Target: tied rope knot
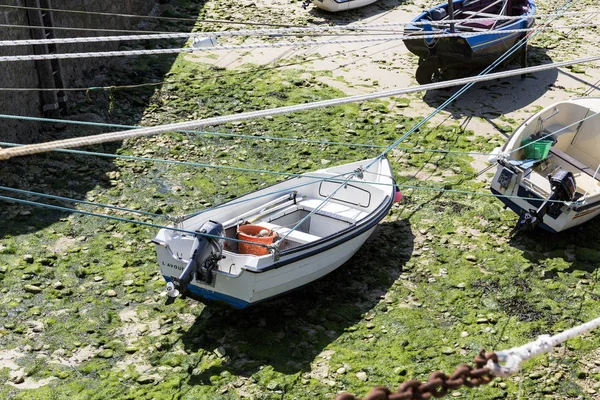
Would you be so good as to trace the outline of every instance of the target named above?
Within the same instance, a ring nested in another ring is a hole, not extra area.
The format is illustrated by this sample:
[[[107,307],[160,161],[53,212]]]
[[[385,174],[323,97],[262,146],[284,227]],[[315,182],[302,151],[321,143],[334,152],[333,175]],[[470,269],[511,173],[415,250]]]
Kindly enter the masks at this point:
[[[520,368],[522,363],[538,355],[551,352],[555,346],[550,335],[545,334],[539,336],[535,341],[526,345],[505,351],[497,352],[498,360],[505,363],[503,366],[492,360],[488,360],[486,367],[489,369],[491,375],[502,377],[507,377],[517,373]]]

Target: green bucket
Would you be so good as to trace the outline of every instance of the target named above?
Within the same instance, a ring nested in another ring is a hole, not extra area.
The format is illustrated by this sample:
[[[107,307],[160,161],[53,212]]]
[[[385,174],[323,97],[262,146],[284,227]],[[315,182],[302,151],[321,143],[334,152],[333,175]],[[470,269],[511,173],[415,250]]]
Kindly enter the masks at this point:
[[[546,158],[553,143],[553,140],[540,140],[534,141],[531,139],[526,139],[521,142],[521,146],[524,146],[525,158],[528,159],[533,159],[540,160]]]

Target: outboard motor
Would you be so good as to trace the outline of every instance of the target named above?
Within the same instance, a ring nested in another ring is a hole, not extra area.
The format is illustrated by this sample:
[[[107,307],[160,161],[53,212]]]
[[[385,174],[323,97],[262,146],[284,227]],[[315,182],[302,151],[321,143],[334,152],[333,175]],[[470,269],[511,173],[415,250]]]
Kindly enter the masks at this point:
[[[547,214],[555,218],[559,216],[562,204],[556,201],[573,201],[576,190],[576,183],[573,173],[569,171],[561,169],[549,177],[551,188],[551,193],[537,210],[531,210],[523,214],[512,231],[515,233],[524,230],[531,230],[538,226],[542,221],[545,214]]]
[[[179,277],[171,276],[171,281],[167,285],[167,291],[168,301],[171,302],[180,294],[184,297],[187,291],[187,287],[191,282],[195,273],[195,279],[210,284],[213,280],[213,270],[218,267],[218,262],[223,258],[222,254],[223,248],[223,240],[217,237],[224,237],[224,229],[222,224],[214,221],[206,221],[197,232],[195,236],[188,263]]]

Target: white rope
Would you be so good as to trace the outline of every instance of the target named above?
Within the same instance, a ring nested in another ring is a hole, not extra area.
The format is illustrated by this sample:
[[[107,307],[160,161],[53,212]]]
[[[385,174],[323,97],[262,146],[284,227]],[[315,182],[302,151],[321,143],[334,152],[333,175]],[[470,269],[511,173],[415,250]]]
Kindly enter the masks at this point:
[[[433,90],[471,83],[487,81],[525,74],[543,71],[581,63],[599,61],[600,55],[580,59],[506,71],[484,75],[453,80],[406,88],[394,89],[367,94],[320,101],[276,108],[255,111],[171,124],[145,128],[140,128],[85,137],[68,139],[22,146],[22,147],[0,150],[0,160],[5,160],[12,157],[36,154],[60,149],[80,147],[89,145],[123,140],[130,138],[149,136],[172,131],[196,129],[202,127],[283,114],[370,100],[394,96],[421,91]]]
[[[197,51],[220,51],[243,50],[288,47],[319,46],[337,44],[345,44],[402,40],[409,39],[441,38],[450,37],[464,37],[477,36],[482,34],[507,34],[520,33],[534,31],[541,31],[567,29],[571,29],[579,27],[595,27],[599,24],[583,24],[578,26],[574,25],[569,26],[547,27],[529,28],[509,30],[493,30],[482,32],[444,33],[438,34],[434,33],[422,35],[404,35],[357,39],[325,41],[286,42],[266,44],[236,45],[208,47],[141,50],[114,51],[102,52],[66,53],[34,55],[0,56],[0,62],[29,61],[61,59],[94,58],[103,57],[161,54],[190,53]],[[86,41],[88,38],[76,38]],[[34,42],[34,40],[29,40],[26,42]]]
[[[335,31],[365,31],[383,28],[390,28],[408,25],[420,26],[423,25],[444,25],[452,23],[456,23],[465,22],[465,20],[444,20],[446,21],[422,22],[405,22],[374,24],[358,24],[343,26],[299,27],[295,28],[265,29],[242,30],[230,31],[198,32],[157,33],[157,34],[150,33],[145,35],[130,35],[110,36],[88,37],[64,38],[45,39],[11,40],[0,41],[0,47],[23,45],[52,44],[75,43],[87,43],[128,40],[146,40],[171,39],[201,37],[238,36],[259,36],[278,35],[294,33],[307,33]],[[469,22],[478,22],[507,20],[518,19],[528,19],[522,16],[512,17],[499,16],[496,18],[477,18],[469,19]]]
[[[535,341],[519,347],[497,352],[496,353],[500,362],[505,364],[502,366],[490,360],[486,366],[494,376],[505,377],[512,375],[518,372],[522,363],[541,354],[550,352],[558,345],[568,340],[582,335],[600,327],[600,317],[575,327],[553,336],[547,335],[541,335]]]
[[[420,25],[441,25],[455,23],[465,22],[465,20],[460,19],[451,20],[420,22],[414,22],[410,21],[390,23],[374,24],[353,24],[345,26],[300,27],[289,27],[277,29],[257,30],[248,30],[213,32],[205,32],[205,35],[212,34],[219,36],[223,35],[251,35],[257,33],[260,35],[269,34],[287,33],[296,31],[303,32],[314,32],[330,30],[354,30],[361,29],[365,30],[384,27],[399,27],[409,25],[419,26]],[[555,17],[555,14],[536,14],[533,16],[522,15],[518,16],[504,16],[475,18],[469,19],[470,22],[481,21],[500,21],[515,20],[529,18],[536,18]],[[104,32],[108,31],[117,32],[134,32],[147,33],[152,31],[142,31],[82,28],[77,28],[54,26],[51,29],[58,30],[73,30],[95,32]],[[272,24],[224,21],[220,20],[199,20],[195,22],[246,24],[259,25],[274,25]],[[567,12],[560,15],[562,16],[576,16],[594,14],[600,13],[600,10],[591,10],[587,11]],[[0,27],[17,28],[46,28],[42,26],[34,26],[1,24]],[[190,34],[182,31],[181,35],[188,35]],[[67,11],[65,10],[49,10],[52,11]],[[146,16],[135,16],[146,18]],[[101,13],[109,15],[111,13]],[[11,7],[9,6],[0,6],[1,7]],[[159,18],[155,17],[150,16],[150,18]]]

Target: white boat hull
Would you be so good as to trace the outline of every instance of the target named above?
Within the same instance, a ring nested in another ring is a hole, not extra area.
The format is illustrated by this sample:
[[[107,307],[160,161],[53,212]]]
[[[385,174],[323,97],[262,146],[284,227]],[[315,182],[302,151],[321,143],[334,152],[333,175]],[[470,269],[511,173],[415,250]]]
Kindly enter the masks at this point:
[[[375,2],[379,0],[331,0],[314,0],[314,4],[319,8],[331,12],[336,12],[345,11],[361,7],[366,6]]]
[[[330,273],[349,260],[369,237],[375,228],[371,228],[366,232],[339,245],[325,253],[319,253],[288,264],[281,268],[273,269],[263,272],[257,272],[244,269],[237,276],[216,272],[214,284],[209,285],[194,279],[188,290],[193,294],[202,298],[225,302],[237,308],[244,308],[250,305],[285,293],[306,285]],[[157,255],[163,276],[169,281],[170,276],[176,275],[182,271],[186,263],[176,259],[164,248],[157,248]],[[173,268],[174,264],[180,268]]]
[[[329,176],[339,179],[340,173],[353,172],[362,163],[355,163],[307,174],[247,195],[218,207],[188,218],[177,229],[161,229],[154,240],[161,272],[167,282],[179,277],[192,257],[194,238],[194,233],[206,220],[222,222],[225,227],[225,238],[233,237],[232,231],[238,229],[242,221],[249,221],[268,230],[276,230],[282,239],[277,250],[264,255],[246,254],[241,253],[237,242],[228,240],[212,279],[205,281],[194,276],[187,287],[187,294],[195,298],[223,301],[237,308],[243,308],[306,285],[330,273],[351,258],[370,236],[378,224],[387,214],[393,203],[395,189],[388,161],[382,158],[364,173],[364,178],[354,178],[346,185],[325,178]],[[297,214],[310,219],[302,229],[291,230],[290,225],[297,223]],[[295,194],[286,199],[292,189]],[[248,216],[258,211],[258,217]],[[368,164],[370,160],[362,162]]]
[[[518,215],[535,212],[556,189],[548,180],[558,171],[563,170],[572,173],[577,187],[573,198],[556,205],[551,213],[544,215],[539,227],[552,232],[560,232],[588,221],[600,215],[600,134],[600,98],[581,98],[554,104],[540,111],[518,127],[503,147],[494,151],[491,161],[498,161],[498,165],[491,183],[491,191]],[[538,159],[527,159],[523,149],[523,141],[533,137],[542,137],[555,140],[547,155]]]

